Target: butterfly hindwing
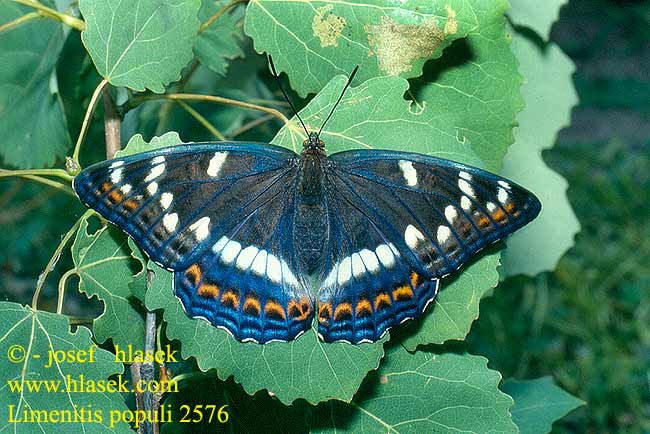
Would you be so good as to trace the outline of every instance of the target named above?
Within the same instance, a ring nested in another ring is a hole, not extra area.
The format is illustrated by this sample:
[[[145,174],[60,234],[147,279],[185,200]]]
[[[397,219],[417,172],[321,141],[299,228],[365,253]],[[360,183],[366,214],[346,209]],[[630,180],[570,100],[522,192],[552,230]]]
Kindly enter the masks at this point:
[[[184,145],[152,151],[96,164],[83,171],[75,180],[74,187],[81,200],[129,234],[153,260],[174,272],[175,291],[189,315],[203,317],[215,325],[225,328],[238,339],[261,342],[292,339],[309,326],[312,313],[310,296],[290,239],[284,233],[291,233],[296,180],[298,171],[298,157],[295,153],[275,146],[243,143],[211,143]]]
[[[329,211],[331,252],[326,259],[319,292],[319,331],[325,340],[343,340],[353,342],[378,339],[389,327],[419,315],[436,294],[439,279],[456,270],[480,249],[503,238],[530,221],[539,213],[540,205],[536,198],[524,189],[504,179],[479,169],[442,159],[404,152],[362,150],[338,153],[331,156],[327,172],[326,191],[328,207],[335,208],[336,212]],[[343,278],[334,278],[336,272],[339,277],[343,268]],[[338,306],[340,315],[335,315]]]

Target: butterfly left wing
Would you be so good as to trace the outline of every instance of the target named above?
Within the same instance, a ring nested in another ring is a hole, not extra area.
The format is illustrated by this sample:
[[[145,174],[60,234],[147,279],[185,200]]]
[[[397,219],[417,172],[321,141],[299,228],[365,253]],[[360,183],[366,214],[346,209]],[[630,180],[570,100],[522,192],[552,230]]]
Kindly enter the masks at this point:
[[[297,154],[277,146],[243,143],[207,143],[175,146],[98,163],[86,169],[75,178],[74,187],[81,200],[130,235],[152,260],[173,271],[175,292],[189,315],[206,319],[216,326],[224,328],[239,340],[267,341],[292,339],[310,326],[312,314],[309,286],[297,260],[292,241],[286,237],[292,230],[298,163]]]
[[[403,152],[362,150],[338,153],[330,156],[325,183],[330,235],[318,296],[319,333],[326,342],[342,340],[354,343],[378,340],[388,328],[420,315],[438,292],[439,279],[456,270],[472,256],[487,245],[500,240],[532,220],[539,212],[541,205],[531,193],[509,181],[474,167],[423,155]]]

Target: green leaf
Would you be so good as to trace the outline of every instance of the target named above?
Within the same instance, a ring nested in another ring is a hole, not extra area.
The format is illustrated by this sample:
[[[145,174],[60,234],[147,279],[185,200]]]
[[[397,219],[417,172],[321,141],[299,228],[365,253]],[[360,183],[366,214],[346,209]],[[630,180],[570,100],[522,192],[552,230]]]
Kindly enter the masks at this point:
[[[159,137],[154,137],[148,142],[139,134],[134,135],[123,149],[117,152],[115,156],[120,157],[141,153],[148,151],[165,147],[174,146],[183,143],[177,132],[168,132]]]
[[[542,203],[542,211],[534,221],[510,237],[507,242],[508,247],[503,256],[503,272],[508,276],[522,273],[530,275],[553,270],[561,257],[573,244],[574,235],[580,230],[580,225],[566,196],[567,181],[544,163],[541,153],[554,145],[558,131],[569,123],[571,110],[578,100],[572,81],[574,65],[555,44],[550,44],[543,50],[522,35],[515,33],[513,48],[520,62],[520,70],[528,80],[522,89],[527,105],[518,117],[520,126],[515,130],[516,142],[507,152],[501,174],[528,188],[539,197]]]
[[[412,0],[397,2],[386,0],[375,0],[363,2],[336,2],[328,0],[298,1],[272,0],[253,0],[248,5],[245,28],[246,33],[253,38],[256,51],[273,54],[277,68],[288,73],[294,89],[301,95],[318,91],[334,76],[342,73],[347,74],[359,64],[358,83],[370,78],[385,75],[399,75],[407,78],[420,75],[423,64],[428,59],[439,57],[444,49],[454,40],[465,36],[467,32],[476,27],[476,9],[468,0],[448,0],[444,2],[434,2],[422,0]]]
[[[88,297],[97,296],[105,305],[104,311],[93,323],[93,333],[96,340],[101,343],[110,338],[116,344],[123,348],[130,344],[135,348],[142,348],[144,344],[144,322],[141,312],[137,307],[137,301],[132,299],[129,286],[133,280],[133,274],[137,272],[138,261],[131,255],[131,250],[128,246],[126,236],[112,225],[103,227],[90,236],[87,231],[88,223],[84,220],[80,225],[72,249],[72,257],[75,266],[74,270],[79,278],[79,291],[85,293]]]
[[[82,34],[82,39],[99,73],[113,85],[128,87],[142,92],[146,88],[158,93],[164,92],[164,86],[180,78],[181,69],[193,58],[192,48],[199,23],[197,16],[201,0],[136,0],[132,1],[112,0],[80,0],[79,7],[86,22],[86,29]]]
[[[383,354],[383,343],[386,338],[373,345],[351,345],[344,343],[327,344],[318,340],[315,327],[295,340],[288,342],[274,342],[263,345],[238,342],[225,331],[215,327],[201,319],[188,317],[179,301],[173,294],[173,274],[150,262],[148,267],[156,272],[146,295],[146,305],[149,310],[163,309],[167,337],[181,341],[183,358],[194,357],[201,370],[216,369],[219,378],[225,379],[231,376],[250,394],[265,388],[283,403],[289,403],[299,398],[315,403],[333,398],[350,401],[369,369],[376,369]]]
[[[437,118],[439,112],[430,106],[420,107],[402,98],[408,87],[408,81],[398,77],[380,77],[368,81],[357,87],[349,88],[321,135],[329,154],[346,150],[364,148],[403,150],[422,153],[455,160],[482,167],[481,159],[477,158],[469,144],[458,142],[455,135],[449,138]],[[309,130],[318,130],[341,93],[347,79],[339,75],[321,90],[300,113]],[[295,116],[290,125],[283,127],[271,142],[300,153],[305,136]]]
[[[222,15],[201,33],[197,36],[194,46],[194,50],[197,56],[202,63],[218,74],[225,75],[230,60],[244,56],[240,44],[244,36],[242,29],[237,24],[239,20],[243,19],[243,15],[242,10],[236,8],[234,13],[227,12]],[[206,21],[214,14],[230,3],[230,0],[202,0],[199,17],[202,22]]]
[[[487,256],[461,269],[460,273],[454,278],[446,278],[441,281],[441,289],[434,304],[433,309],[429,308],[421,320],[406,327],[401,335],[403,336],[402,343],[409,351],[415,351],[418,346],[430,344],[441,344],[448,340],[463,340],[469,332],[472,324],[479,317],[479,305],[482,298],[490,290],[497,286],[499,279],[497,268],[499,264],[499,254],[495,253]]]
[[[37,19],[0,33],[0,135],[2,139],[0,146],[0,157],[5,164],[21,168],[37,168],[50,166],[63,157],[71,144],[62,103],[59,97],[55,72],[57,59],[63,47],[65,38],[62,25],[54,20],[46,19]],[[0,23],[6,23],[34,10],[30,8],[6,1],[0,4]],[[48,1],[43,1],[46,6],[54,6]]]
[[[412,354],[397,345],[387,352],[386,359],[378,372],[373,372],[351,404],[334,401],[319,406],[310,429],[310,433],[479,433],[517,433],[517,428],[513,422],[509,410],[513,403],[511,398],[497,388],[502,375],[487,368],[487,358],[465,354],[417,352]]]
[[[73,380],[98,383],[107,381],[110,376],[123,373],[123,365],[115,361],[114,354],[99,348],[92,342],[89,330],[80,326],[72,334],[66,316],[34,310],[15,303],[0,302],[0,381],[4,389],[0,396],[0,432],[11,432],[17,434],[32,434],[36,432],[47,434],[57,434],[65,430],[90,434],[132,434],[133,432],[127,423],[122,422],[110,427],[110,411],[126,412],[128,410],[120,393],[65,393],[65,384],[68,375]],[[62,352],[88,358],[92,350],[93,362],[55,363],[49,366],[49,354]],[[58,387],[59,393],[46,390],[46,385],[41,382],[39,392],[30,391],[23,381],[57,381],[58,386],[48,382],[49,387]],[[24,411],[45,412],[51,419],[48,423],[42,419],[40,423],[24,421]],[[61,422],[66,417],[80,417],[81,410],[86,417],[78,422]],[[13,355],[17,361],[12,363],[7,355]],[[19,361],[21,353],[25,358]],[[81,351],[85,351],[87,355],[83,356]],[[12,414],[14,421],[9,420]]]
[[[585,402],[571,395],[555,385],[551,377],[544,377],[536,379],[522,381],[514,380],[508,380],[500,388],[515,400],[515,406],[512,410],[512,416],[521,434],[543,434],[551,432],[553,422],[558,420],[578,407],[585,405]]]
[[[548,0],[541,2],[534,0],[512,0],[512,7],[508,11],[508,15],[515,25],[528,27],[536,31],[544,40],[548,39],[552,24],[558,19],[560,9],[568,0]]]
[[[414,81],[413,92],[417,100],[436,113],[435,121],[440,130],[443,140],[468,143],[485,163],[484,168],[493,171],[499,170],[508,146],[513,142],[513,130],[516,114],[524,107],[520,89],[522,78],[517,70],[517,60],[510,49],[511,36],[505,25],[506,21],[503,15],[508,5],[505,0],[478,0],[473,2],[478,24],[465,39],[456,42],[446,50],[442,58],[431,63],[431,67],[422,78]]]

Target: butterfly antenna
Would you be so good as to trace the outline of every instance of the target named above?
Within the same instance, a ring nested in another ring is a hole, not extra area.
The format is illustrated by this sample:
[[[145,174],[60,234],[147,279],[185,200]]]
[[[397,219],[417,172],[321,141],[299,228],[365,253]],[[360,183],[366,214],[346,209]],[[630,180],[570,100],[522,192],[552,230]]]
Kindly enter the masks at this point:
[[[309,133],[303,121],[282,86],[280,78],[275,68],[274,64],[270,55],[268,55],[268,59],[271,70],[273,75],[276,80],[279,87],[285,99],[290,106],[293,112],[297,117],[306,133],[307,136],[309,136]]]
[[[334,105],[332,109],[327,117],[323,123],[317,134],[319,136],[324,127],[329,120],[333,114],[336,108],[341,101],[346,91],[350,85],[353,79],[359,68],[358,64],[354,69],[350,75],[348,80],[346,84],[337,101]]]

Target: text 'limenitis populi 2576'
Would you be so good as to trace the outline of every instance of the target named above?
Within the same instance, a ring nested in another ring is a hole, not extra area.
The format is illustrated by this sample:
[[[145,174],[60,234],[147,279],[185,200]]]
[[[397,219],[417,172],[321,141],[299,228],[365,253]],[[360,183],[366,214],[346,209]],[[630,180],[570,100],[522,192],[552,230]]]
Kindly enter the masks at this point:
[[[189,316],[202,318],[232,334],[237,340],[260,342],[293,340],[317,320],[319,336],[326,341],[375,342],[390,328],[422,314],[437,294],[441,279],[457,270],[482,248],[506,237],[535,218],[542,207],[534,194],[506,179],[471,166],[416,153],[379,150],[353,150],[327,155],[318,131],[309,133],[301,155],[271,144],[236,142],[185,144],[98,163],[82,171],[74,180],[74,189],[83,202],[127,233],[155,262],[174,272],[174,290]]]

